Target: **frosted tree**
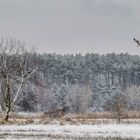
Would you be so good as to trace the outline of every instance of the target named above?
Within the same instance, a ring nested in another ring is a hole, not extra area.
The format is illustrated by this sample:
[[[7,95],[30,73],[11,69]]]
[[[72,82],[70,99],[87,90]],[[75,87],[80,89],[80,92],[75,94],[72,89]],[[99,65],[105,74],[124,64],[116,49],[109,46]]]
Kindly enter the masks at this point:
[[[66,106],[67,102],[66,97],[68,93],[68,89],[66,85],[61,85],[60,88],[59,87],[56,97],[57,95],[58,107],[62,107]]]
[[[37,70],[38,69],[38,65],[35,59],[34,55],[34,51],[30,52],[25,49],[25,45],[22,42],[11,39],[1,39],[0,44],[0,87],[0,93],[3,99],[3,106],[5,110],[5,116],[4,120],[7,121],[8,121],[10,111],[12,110],[17,101],[22,89],[24,85],[33,75]]]
[[[127,90],[125,92],[127,96],[128,100],[128,109],[131,110],[136,111],[140,111],[140,87],[138,86],[133,86],[129,88],[127,88]]]
[[[38,103],[37,105],[38,101],[39,93],[37,91],[37,86],[34,85],[34,83],[32,83],[29,81],[28,83],[27,81],[25,85],[24,83],[24,86],[21,91],[18,98],[17,102],[13,110],[16,111],[25,111],[23,112],[37,111]]]
[[[108,99],[105,106],[107,110],[111,112],[114,118],[119,122],[125,117],[126,117],[127,113],[126,111],[127,109],[127,98],[126,94],[122,92],[119,88],[117,89],[114,88],[114,91],[112,91],[112,94],[109,100]]]

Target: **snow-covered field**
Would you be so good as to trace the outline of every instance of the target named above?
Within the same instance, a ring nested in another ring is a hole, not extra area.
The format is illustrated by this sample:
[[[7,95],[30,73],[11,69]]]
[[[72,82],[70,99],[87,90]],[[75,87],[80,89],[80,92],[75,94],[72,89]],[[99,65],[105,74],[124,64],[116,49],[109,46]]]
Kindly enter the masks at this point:
[[[18,140],[22,139],[35,140],[39,139],[39,140],[43,139],[42,140],[48,139],[46,140],[54,139],[52,140],[59,139],[70,139],[82,139],[82,138],[86,140],[87,139],[91,139],[99,137],[103,137],[105,138],[110,137],[109,139],[116,137],[136,139],[140,139],[140,124],[108,124],[92,125],[82,124],[76,125],[64,124],[66,125],[54,124],[49,124],[47,125],[1,125],[0,128],[0,139],[5,140],[13,140],[18,139]]]

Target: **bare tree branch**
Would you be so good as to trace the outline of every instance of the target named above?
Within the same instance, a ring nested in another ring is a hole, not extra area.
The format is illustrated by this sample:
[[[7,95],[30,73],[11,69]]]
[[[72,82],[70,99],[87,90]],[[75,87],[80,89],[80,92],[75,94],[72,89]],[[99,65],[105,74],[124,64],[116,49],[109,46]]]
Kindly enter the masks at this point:
[[[139,48],[140,44],[140,41],[134,38],[133,37],[134,42],[136,42]]]

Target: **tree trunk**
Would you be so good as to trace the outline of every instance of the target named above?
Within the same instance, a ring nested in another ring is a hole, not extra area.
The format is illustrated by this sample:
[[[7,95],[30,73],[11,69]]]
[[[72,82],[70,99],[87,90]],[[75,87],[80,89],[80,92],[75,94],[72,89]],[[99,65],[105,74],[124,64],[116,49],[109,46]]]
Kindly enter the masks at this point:
[[[9,118],[10,108],[7,107],[6,110],[6,114],[4,120],[5,121],[7,122]]]
[[[5,119],[4,117],[4,121],[6,121],[7,122],[9,118],[9,114],[6,114]]]

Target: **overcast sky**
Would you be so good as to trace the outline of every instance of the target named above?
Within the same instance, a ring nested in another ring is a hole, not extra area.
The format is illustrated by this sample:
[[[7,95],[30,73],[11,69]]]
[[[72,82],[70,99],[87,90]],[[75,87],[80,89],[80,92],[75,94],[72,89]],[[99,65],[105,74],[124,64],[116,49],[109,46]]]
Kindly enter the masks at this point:
[[[140,54],[140,50],[133,41],[133,36],[140,40],[140,0],[0,0],[0,37],[10,37],[22,40],[28,44],[32,45],[36,44],[39,52],[53,53],[53,52],[62,54],[69,53],[80,53],[84,54],[88,52],[91,53],[105,53],[116,52],[118,53],[123,52],[123,53],[127,52],[133,54]]]

